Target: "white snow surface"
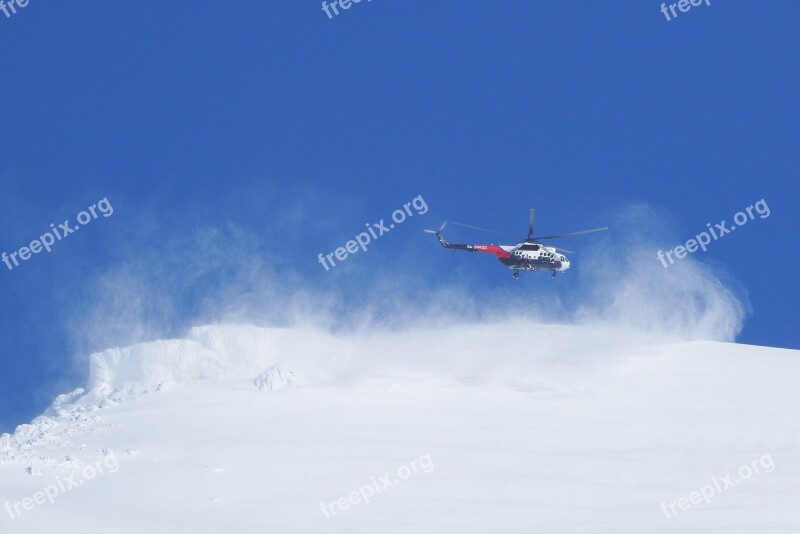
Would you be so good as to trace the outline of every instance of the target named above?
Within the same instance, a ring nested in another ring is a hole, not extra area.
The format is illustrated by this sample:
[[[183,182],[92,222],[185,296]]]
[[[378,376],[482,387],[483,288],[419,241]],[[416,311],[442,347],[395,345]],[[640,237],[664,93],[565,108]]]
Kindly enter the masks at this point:
[[[184,339],[156,341],[92,354],[87,387],[59,397],[45,414],[0,440],[0,533],[322,533],[326,532],[501,533],[800,532],[800,363],[798,351],[705,341],[676,342],[631,331],[519,321],[390,332],[380,331],[334,334],[314,329],[218,325],[193,328]],[[704,501],[696,497],[715,484],[720,488]]]

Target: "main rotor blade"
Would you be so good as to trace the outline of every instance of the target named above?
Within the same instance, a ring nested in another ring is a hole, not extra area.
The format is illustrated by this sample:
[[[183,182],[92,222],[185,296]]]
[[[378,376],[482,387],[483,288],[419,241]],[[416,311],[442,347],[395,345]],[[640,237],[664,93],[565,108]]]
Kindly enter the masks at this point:
[[[575,254],[576,252],[571,250],[565,249],[558,247],[554,247],[556,251],[563,253],[570,254]]]
[[[592,229],[575,232],[570,233],[558,234],[548,236],[538,237],[532,238],[536,240],[551,239],[580,235],[592,233],[602,231],[608,230],[608,227],[601,227]]]
[[[535,209],[530,209],[529,222],[529,228],[528,232],[527,239],[528,240],[532,239],[534,223],[535,219]]]
[[[507,234],[493,230],[474,226],[460,223],[456,222],[452,222],[451,224],[473,229],[483,231],[500,235],[505,235]]]

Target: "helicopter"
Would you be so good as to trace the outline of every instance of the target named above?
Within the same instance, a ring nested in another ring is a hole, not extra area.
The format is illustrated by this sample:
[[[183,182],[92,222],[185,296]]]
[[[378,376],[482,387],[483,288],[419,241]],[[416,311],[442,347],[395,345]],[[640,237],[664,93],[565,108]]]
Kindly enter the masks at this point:
[[[446,220],[437,230],[429,229],[423,231],[435,235],[442,247],[455,251],[462,250],[494,254],[499,261],[508,268],[513,270],[513,279],[519,279],[521,271],[552,271],[552,277],[556,277],[558,272],[570,269],[571,263],[565,254],[575,253],[569,250],[543,244],[538,241],[588,234],[608,230],[608,226],[574,232],[537,237],[532,236],[535,218],[535,209],[530,209],[528,236],[515,245],[473,244],[456,244],[450,243],[443,238],[441,234],[447,224]],[[500,234],[500,232],[454,222],[453,224],[468,228]]]

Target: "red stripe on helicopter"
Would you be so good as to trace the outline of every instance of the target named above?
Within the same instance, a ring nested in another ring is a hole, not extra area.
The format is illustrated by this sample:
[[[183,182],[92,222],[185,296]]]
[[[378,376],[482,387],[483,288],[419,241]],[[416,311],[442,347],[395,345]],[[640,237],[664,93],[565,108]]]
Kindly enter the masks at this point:
[[[497,258],[507,258],[512,255],[498,246],[494,245],[473,245],[475,250],[481,252],[494,254]]]

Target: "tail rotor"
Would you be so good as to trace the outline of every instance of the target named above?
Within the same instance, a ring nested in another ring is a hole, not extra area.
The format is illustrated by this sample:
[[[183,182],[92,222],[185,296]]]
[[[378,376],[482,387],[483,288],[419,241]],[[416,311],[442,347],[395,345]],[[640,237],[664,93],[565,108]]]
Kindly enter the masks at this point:
[[[442,231],[446,226],[448,221],[444,221],[441,226],[437,230],[429,229],[422,230],[426,233],[434,234],[439,238]]]

